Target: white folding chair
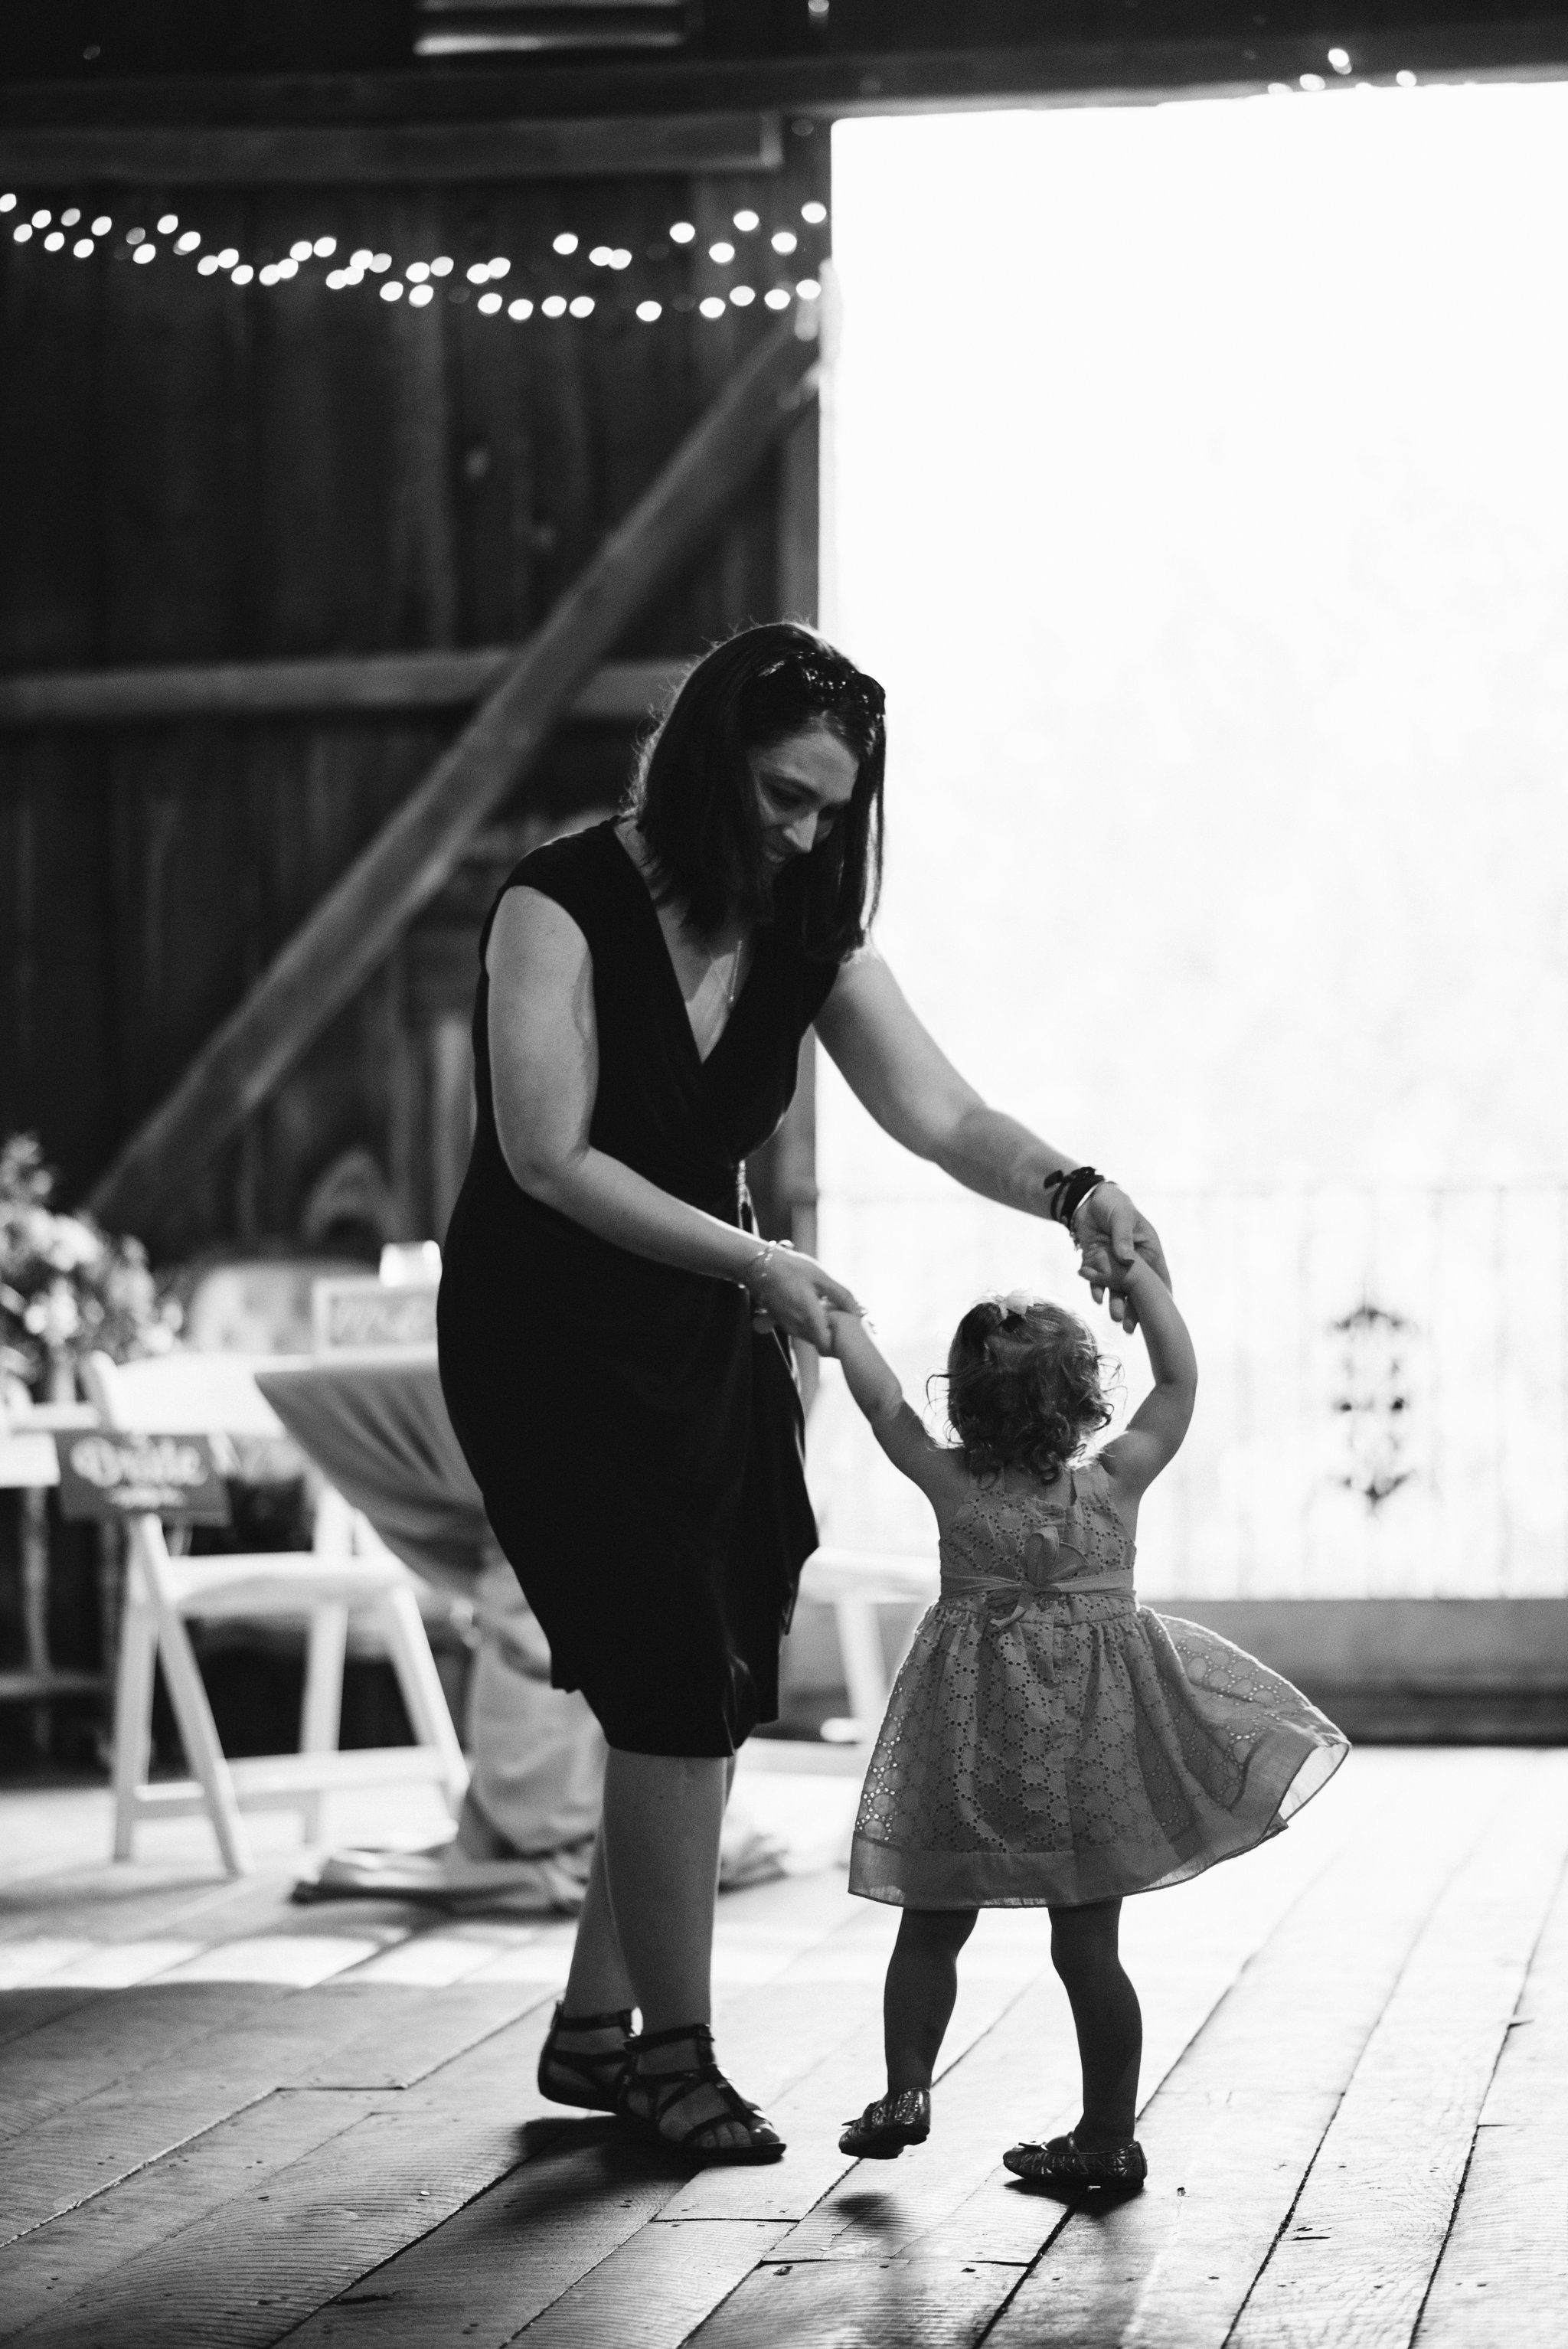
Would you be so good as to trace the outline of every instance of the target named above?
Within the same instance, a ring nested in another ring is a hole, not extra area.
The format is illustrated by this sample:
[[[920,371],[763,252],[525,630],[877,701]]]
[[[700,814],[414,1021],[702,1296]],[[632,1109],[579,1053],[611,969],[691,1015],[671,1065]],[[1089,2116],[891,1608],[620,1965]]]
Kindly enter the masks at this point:
[[[291,1808],[302,1812],[305,1838],[317,1836],[321,1796],[329,1792],[418,1781],[438,1785],[455,1816],[469,1776],[416,1599],[414,1578],[330,1487],[317,1516],[313,1551],[189,1557],[171,1555],[160,1518],[150,1514],[129,1517],[129,1556],[117,1682],[113,1753],[116,1858],[129,1858],[139,1819],[207,1812],[229,1872],[249,1873],[254,1861],[242,1814],[253,1808]],[[299,1752],[228,1762],[223,1755],[187,1627],[189,1619],[305,1619],[306,1666]],[[85,1365],[84,1383],[105,1427],[124,1433],[281,1437],[284,1431],[258,1390],[243,1356],[187,1352],[121,1366],[97,1353]],[[417,1742],[414,1745],[339,1751],[343,1670],[351,1610],[377,1631],[394,1668]],[[160,1662],[192,1778],[170,1783],[149,1781],[154,1671]]]
[[[832,1604],[851,1714],[860,1727],[860,1742],[873,1740],[886,1707],[891,1683],[884,1661],[876,1609],[880,1604],[929,1605],[938,1594],[940,1568],[934,1555],[870,1552],[823,1546],[807,1559],[799,1586],[802,1599]]]

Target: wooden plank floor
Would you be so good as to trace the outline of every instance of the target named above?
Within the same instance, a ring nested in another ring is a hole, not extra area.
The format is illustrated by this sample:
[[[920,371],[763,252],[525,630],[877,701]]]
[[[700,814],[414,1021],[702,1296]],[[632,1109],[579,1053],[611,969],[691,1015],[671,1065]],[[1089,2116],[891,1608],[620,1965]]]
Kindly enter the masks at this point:
[[[747,1773],[761,1816],[790,1837],[802,1871],[721,1902],[717,1961],[720,2053],[789,2141],[777,2168],[691,2173],[602,2121],[543,2104],[532,2068],[571,1944],[568,1921],[500,1916],[450,1920],[392,1903],[291,1907],[295,1853],[276,1822],[257,1878],[222,1880],[196,1822],[158,1826],[134,1866],[107,1866],[108,1801],[98,1794],[0,1795],[0,2339],[84,2349],[263,2349],[266,2344],[543,2349],[860,2349],[860,2344],[1130,2349],[1526,2349],[1558,2340],[1568,2297],[1568,1752],[1363,1750],[1286,1836],[1245,1860],[1125,1910],[1128,1960],[1145,2003],[1147,2193],[1108,2209],[1074,2209],[1023,2189],[999,2165],[1007,2143],[1068,2125],[1076,2109],[1072,2034],[1038,1911],[987,1915],[967,1951],[928,2146],[893,2164],[848,2164],[836,2151],[837,2125],[878,2088],[879,1985],[896,1914],[847,1899],[841,1868],[820,1864],[846,1834],[852,1784]],[[339,1840],[396,1840],[373,1797],[331,1822]],[[399,1797],[395,1836],[420,1829]]]

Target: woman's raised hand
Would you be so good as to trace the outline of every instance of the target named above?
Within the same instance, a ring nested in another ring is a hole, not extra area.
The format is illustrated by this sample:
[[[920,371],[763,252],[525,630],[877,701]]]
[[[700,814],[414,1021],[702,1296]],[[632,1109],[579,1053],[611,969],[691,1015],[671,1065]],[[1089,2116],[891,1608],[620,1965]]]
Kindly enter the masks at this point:
[[[858,1314],[861,1309],[851,1292],[812,1258],[782,1242],[770,1245],[748,1270],[745,1284],[756,1307],[789,1334],[807,1340],[825,1354],[831,1350],[832,1340],[829,1319],[830,1308]]]
[[[1148,1263],[1168,1288],[1171,1286],[1159,1236],[1125,1192],[1109,1182],[1099,1185],[1084,1201],[1073,1222],[1073,1237],[1082,1252],[1078,1276],[1088,1281],[1097,1305],[1109,1294],[1110,1317],[1130,1333],[1137,1329],[1138,1316],[1127,1291],[1126,1272],[1138,1257]]]

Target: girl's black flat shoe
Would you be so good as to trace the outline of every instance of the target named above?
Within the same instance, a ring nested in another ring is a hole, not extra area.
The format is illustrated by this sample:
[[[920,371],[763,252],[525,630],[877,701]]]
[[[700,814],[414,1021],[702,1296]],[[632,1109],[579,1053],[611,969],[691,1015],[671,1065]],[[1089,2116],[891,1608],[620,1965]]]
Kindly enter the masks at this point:
[[[615,2113],[620,2088],[627,2068],[631,2010],[566,2018],[562,2002],[558,2002],[538,2060],[537,2084],[540,2094],[553,2102],[592,2111]],[[573,2034],[597,2034],[614,2028],[621,2033],[619,2047],[595,2049],[568,2044]]]
[[[781,2159],[786,2146],[751,2103],[742,2097],[713,2061],[711,2031],[706,2026],[695,2025],[644,2033],[631,2041],[616,2106],[618,2114],[653,2141],[691,2161],[705,2166],[765,2164]],[[696,2062],[669,2070],[643,2070],[636,2060],[645,2050],[683,2043],[690,2044]],[[680,2106],[690,2098],[710,2103],[717,2095],[725,2109],[683,2121]],[[717,2131],[737,2125],[747,2132],[740,2144],[716,2143]]]
[[[861,2158],[888,2159],[897,2158],[906,2147],[925,2143],[930,2132],[931,2109],[929,2089],[914,2088],[889,2095],[868,2105],[859,2118],[846,2123],[838,2143],[841,2152]]]
[[[1147,2177],[1147,2162],[1139,2141],[1130,2138],[1109,2147],[1080,2147],[1070,2131],[1043,2143],[1024,2142],[1015,2146],[1003,2156],[1004,2165],[1010,2171],[1031,2184],[1069,2190],[1095,2188],[1124,2192],[1140,2191]]]

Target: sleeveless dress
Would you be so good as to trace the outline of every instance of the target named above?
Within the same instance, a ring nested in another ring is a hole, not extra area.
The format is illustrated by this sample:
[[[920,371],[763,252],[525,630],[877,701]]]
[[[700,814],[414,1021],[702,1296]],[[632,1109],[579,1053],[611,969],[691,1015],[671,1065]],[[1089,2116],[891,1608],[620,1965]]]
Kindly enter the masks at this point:
[[[941,1543],[942,1594],[921,1623],[895,1685],[864,1784],[851,1850],[850,1890],[870,1899],[923,1909],[1081,1905],[1174,1884],[1263,1841],[1328,1780],[1349,1747],[1342,1733],[1286,1681],[1212,1631],[1136,1605],[1132,1544],[1115,1508],[1106,1471],[1096,1462],[1064,1473],[1048,1494],[975,1486]]]
[[[484,966],[493,907],[482,932],[474,1032],[477,1123],[470,1162],[447,1236],[438,1316],[442,1384],[455,1432],[481,1490],[491,1526],[550,1642],[553,1683],[583,1692],[613,1747],[670,1755],[727,1755],[777,1711],[779,1640],[790,1618],[800,1567],[818,1541],[802,1472],[802,1419],[788,1340],[752,1330],[750,1299],[738,1283],[670,1268],[612,1245],[521,1190],[505,1166],[493,1116]],[[670,1194],[739,1227],[753,1227],[742,1162],[777,1126],[794,1092],[799,1043],[837,976],[766,925],[756,933],[751,967],[717,1044],[701,1060],[652,895],[608,822],[550,843],[521,861],[501,888],[527,886],[557,902],[583,932],[591,952],[600,1069],[590,1141]]]

